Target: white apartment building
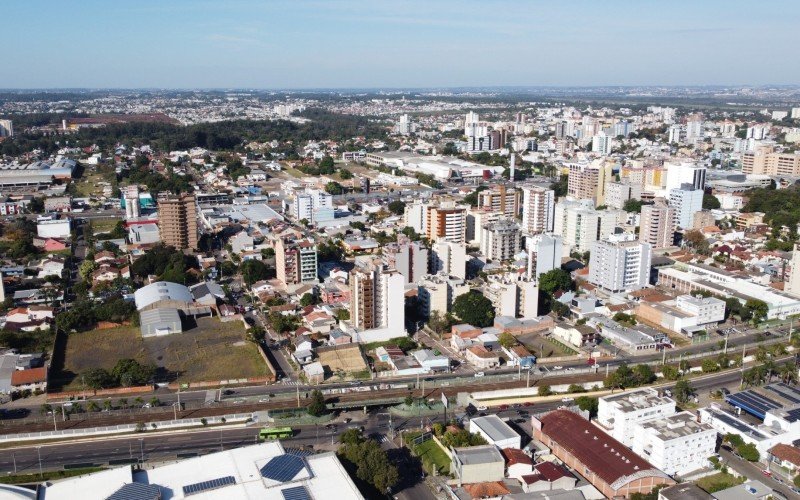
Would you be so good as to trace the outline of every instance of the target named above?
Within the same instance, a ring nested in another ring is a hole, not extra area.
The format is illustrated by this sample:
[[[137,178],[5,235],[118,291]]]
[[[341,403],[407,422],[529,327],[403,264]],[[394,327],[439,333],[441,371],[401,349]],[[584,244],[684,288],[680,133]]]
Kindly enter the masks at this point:
[[[649,244],[638,241],[613,241],[604,240],[595,242],[591,249],[589,269],[589,282],[611,292],[622,292],[638,290],[646,286],[649,281],[651,258],[651,248]]]
[[[363,343],[382,341],[406,335],[405,328],[405,284],[403,276],[396,271],[384,269],[382,265],[372,264],[364,268],[356,267],[350,274],[351,299],[349,329],[348,333],[352,333],[354,340]]]
[[[547,189],[537,186],[523,186],[522,229],[524,233],[529,235],[553,231],[555,212],[555,195],[553,190]]]
[[[684,184],[689,184],[694,188],[702,191],[705,187],[707,168],[692,162],[683,161],[679,162],[666,162],[665,167],[667,173],[666,184],[666,190],[678,189]]]
[[[538,286],[535,281],[517,280],[507,275],[492,275],[490,281],[483,291],[485,296],[492,302],[497,316],[520,317],[527,319],[537,318],[538,312]]]
[[[635,428],[637,423],[655,419],[662,419],[671,415],[675,414],[675,401],[668,397],[659,395],[658,390],[651,388],[644,388],[638,390],[605,396],[598,398],[598,412],[596,423],[610,435],[628,447],[633,447],[635,440]]]
[[[537,281],[541,275],[554,269],[560,268],[563,254],[563,240],[561,236],[543,233],[530,237],[526,238],[526,247],[528,262],[526,276],[528,280],[533,280]]]
[[[424,276],[428,273],[429,257],[429,253],[427,248],[419,242],[404,239],[395,243],[384,245],[382,257],[384,263],[388,268],[397,270],[404,278],[405,284],[416,283]]]
[[[426,212],[426,222],[425,233],[431,241],[445,241],[459,243],[464,243],[466,235],[466,207],[452,203],[444,203],[438,206],[428,206]]]
[[[2,119],[4,120],[0,120],[0,137],[13,137],[14,135],[13,124],[12,120]]]
[[[485,209],[480,207],[476,208],[471,207],[467,210],[466,217],[466,231],[465,238],[467,242],[476,246],[481,247],[482,243],[483,232],[482,228],[487,225],[498,221],[504,217],[503,213],[499,211]]]
[[[579,252],[585,252],[590,250],[592,243],[613,234],[617,224],[617,212],[610,210],[602,210],[598,211],[593,209],[591,200],[582,200],[577,202],[565,201],[557,203],[555,209],[554,233],[562,236],[565,244]]]
[[[702,210],[703,194],[702,190],[692,188],[689,184],[684,184],[679,188],[669,190],[669,206],[675,209],[675,226],[685,229],[693,227],[694,215]]]
[[[466,279],[466,275],[467,253],[465,244],[445,241],[440,241],[433,244],[431,251],[430,264],[430,269],[433,274],[443,272],[450,276],[462,279]]]
[[[432,312],[437,312],[442,315],[450,311],[453,302],[457,297],[470,291],[470,287],[464,280],[450,277],[443,273],[425,276],[419,281],[418,292],[418,296],[423,315],[429,317]]]
[[[708,458],[716,453],[717,431],[708,424],[698,422],[696,416],[689,412],[680,412],[666,417],[640,422],[634,425],[634,436],[632,446],[633,451],[646,460],[656,468],[671,476],[682,475],[708,467]]]
[[[308,190],[306,193],[296,193],[293,203],[293,212],[297,220],[305,220],[311,223],[315,223],[334,220],[333,196],[321,190]]]
[[[702,118],[698,117],[691,117],[686,124],[686,141],[691,142],[703,139],[704,134],[703,123]]]
[[[404,211],[404,216],[403,220],[404,226],[413,228],[417,234],[426,234],[427,210],[426,204],[416,199],[414,202],[406,205]]]
[[[592,141],[592,151],[599,154],[604,155],[610,155],[612,150],[612,137],[609,136],[602,132],[598,134],[593,136]]]
[[[788,280],[785,286],[785,291],[790,295],[797,298],[800,298],[800,245],[795,244],[793,249]]]
[[[696,325],[716,324],[724,320],[725,316],[725,302],[715,297],[697,297],[690,295],[681,295],[676,298],[676,307],[681,310],[690,314],[696,318]]]
[[[622,209],[626,202],[631,199],[640,200],[642,188],[640,184],[633,184],[625,182],[607,182],[605,189],[605,203],[607,207],[615,209]]]
[[[518,226],[514,220],[505,218],[493,223],[490,223],[482,227],[481,245],[480,250],[487,259],[495,261],[502,261],[511,260],[521,250],[521,234]]]
[[[641,210],[639,240],[644,243],[650,244],[652,248],[657,249],[672,246],[675,226],[675,209],[671,207],[660,205],[644,205]]]

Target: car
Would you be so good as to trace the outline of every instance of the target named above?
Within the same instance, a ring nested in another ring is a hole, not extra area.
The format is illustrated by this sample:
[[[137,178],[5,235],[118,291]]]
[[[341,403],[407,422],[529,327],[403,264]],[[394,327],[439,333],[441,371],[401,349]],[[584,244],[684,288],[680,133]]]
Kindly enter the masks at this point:
[[[488,410],[488,407],[483,405],[482,405],[475,408],[479,411],[484,411]]]
[[[501,411],[504,411],[509,409],[509,405],[505,404],[503,404],[499,406],[499,410]]]
[[[528,407],[533,406],[533,403],[531,402],[527,402],[523,403],[523,405],[524,407]]]
[[[484,377],[485,375],[486,374],[482,371],[480,372],[476,372],[474,375],[475,379],[476,378]]]
[[[260,403],[265,403],[270,401],[270,398],[268,397],[263,397],[265,398],[261,398],[257,401]]]
[[[574,402],[574,398],[568,397],[562,399],[562,403],[569,404],[570,404]]]
[[[762,470],[762,474],[767,477],[772,477],[772,472],[768,470]]]

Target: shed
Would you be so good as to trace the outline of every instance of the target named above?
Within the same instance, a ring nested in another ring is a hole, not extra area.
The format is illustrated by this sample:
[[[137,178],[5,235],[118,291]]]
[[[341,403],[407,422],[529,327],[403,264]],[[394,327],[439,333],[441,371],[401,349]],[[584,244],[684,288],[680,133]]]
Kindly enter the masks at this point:
[[[182,332],[182,325],[180,315],[177,309],[173,308],[157,308],[145,310],[140,312],[140,329],[143,337],[161,336]]]

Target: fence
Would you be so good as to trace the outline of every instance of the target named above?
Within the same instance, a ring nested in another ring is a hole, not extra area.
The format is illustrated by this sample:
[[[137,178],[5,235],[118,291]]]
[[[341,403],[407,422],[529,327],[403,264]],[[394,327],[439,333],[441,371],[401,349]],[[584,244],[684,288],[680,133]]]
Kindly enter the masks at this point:
[[[64,437],[89,436],[136,432],[138,424],[124,424],[118,425],[92,428],[70,429],[54,431],[0,435],[0,443],[9,442],[54,439]],[[146,424],[153,430],[164,429],[174,429],[191,427],[207,424],[213,424],[229,422],[243,422],[251,419],[252,413],[236,414],[213,417],[185,419],[154,422]]]

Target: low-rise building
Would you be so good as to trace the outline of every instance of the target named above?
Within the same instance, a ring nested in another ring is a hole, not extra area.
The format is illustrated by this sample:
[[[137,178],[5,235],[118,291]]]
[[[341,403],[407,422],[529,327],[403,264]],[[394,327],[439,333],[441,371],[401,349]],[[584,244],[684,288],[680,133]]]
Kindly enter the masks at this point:
[[[709,425],[698,422],[695,416],[688,412],[682,412],[661,418],[655,418],[634,424],[633,450],[657,468],[672,476],[683,475],[708,467],[708,458],[714,455],[716,451],[717,432]]]
[[[499,356],[480,345],[476,345],[466,349],[465,353],[467,361],[475,367],[479,369],[487,369],[496,367],[500,365]]]
[[[505,460],[497,447],[493,445],[481,445],[479,446],[452,449],[451,472],[455,477],[459,485],[465,484],[502,481],[505,476]]]
[[[644,388],[638,390],[605,396],[598,398],[598,412],[596,423],[613,437],[627,446],[632,448],[635,438],[635,428],[638,423],[657,418],[663,418],[675,414],[676,405],[674,400],[668,397],[660,395],[657,390],[650,388]]]
[[[501,449],[508,448],[521,449],[521,436],[516,432],[505,422],[496,415],[485,415],[487,416],[472,418],[469,423],[469,432],[483,436],[488,443],[496,446]]]

